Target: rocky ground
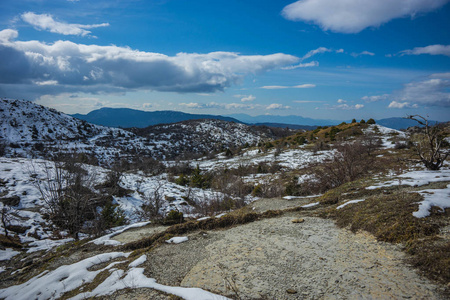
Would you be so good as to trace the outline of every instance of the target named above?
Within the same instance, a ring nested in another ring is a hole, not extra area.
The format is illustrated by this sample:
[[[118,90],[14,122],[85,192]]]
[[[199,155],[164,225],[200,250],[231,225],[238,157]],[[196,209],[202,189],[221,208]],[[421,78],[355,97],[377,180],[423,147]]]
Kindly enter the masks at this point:
[[[337,228],[332,221],[310,216],[309,212],[292,212],[276,218],[266,219],[224,230],[191,233],[188,241],[180,244],[165,244],[147,254],[148,258],[145,264],[146,275],[156,279],[158,283],[174,286],[198,287],[235,299],[398,299],[404,298],[419,299],[440,299],[441,288],[421,276],[404,262],[405,255],[401,250],[399,245],[378,242],[370,235],[366,233],[354,234],[346,230]],[[149,289],[132,289],[127,291],[116,292],[112,299],[174,299],[169,296]],[[252,205],[255,211],[262,211],[275,207],[288,207],[315,201],[311,199],[286,200],[282,199],[265,199]],[[164,228],[138,228],[114,238],[123,241],[129,241],[150,234],[146,231],[156,232]],[[296,219],[304,219],[296,223],[292,223]]]

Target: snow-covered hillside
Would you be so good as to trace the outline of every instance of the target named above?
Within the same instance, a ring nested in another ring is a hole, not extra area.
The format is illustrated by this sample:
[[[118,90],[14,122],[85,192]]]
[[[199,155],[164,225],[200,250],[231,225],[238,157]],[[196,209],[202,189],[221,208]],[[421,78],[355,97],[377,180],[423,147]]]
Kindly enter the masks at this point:
[[[106,163],[114,157],[125,157],[137,151],[150,155],[152,148],[145,145],[145,140],[125,130],[93,125],[62,113],[24,100],[11,100],[1,99],[0,104],[0,141],[6,146],[5,155],[10,156],[45,157],[52,153],[61,151],[65,152],[74,150],[93,155],[102,163]]]
[[[231,147],[240,147],[246,144],[254,144],[269,136],[253,129],[247,125],[215,120],[204,120],[151,127],[149,134],[142,137],[125,130],[94,125],[59,112],[24,100],[14,100],[0,99],[0,142],[6,146],[5,152],[6,156],[48,157],[48,154],[61,151],[65,152],[75,150],[94,156],[102,164],[107,165],[113,160],[129,159],[131,156],[148,157],[159,159],[173,158],[188,153],[203,153]]]
[[[172,152],[168,153],[169,157],[175,157],[185,153],[205,154],[211,152],[223,151],[224,149],[241,147],[247,145],[255,145],[264,140],[274,138],[271,135],[256,128],[244,124],[212,119],[205,119],[201,120],[193,120],[170,124],[161,125],[157,125],[142,129],[133,129],[136,133],[146,138],[153,143],[159,145],[158,148],[165,148],[170,147]]]

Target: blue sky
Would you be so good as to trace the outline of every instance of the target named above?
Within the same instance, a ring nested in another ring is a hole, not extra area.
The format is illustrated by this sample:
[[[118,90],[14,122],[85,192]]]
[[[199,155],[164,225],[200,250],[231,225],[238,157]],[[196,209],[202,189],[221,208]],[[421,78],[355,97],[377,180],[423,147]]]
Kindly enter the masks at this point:
[[[346,120],[353,118],[382,118],[419,113],[441,121],[450,120],[450,0],[357,0],[245,1],[223,0],[87,1],[2,0],[0,4],[0,97],[27,99],[69,113],[84,113],[103,107],[127,107],[145,110],[176,110],[194,113],[229,114],[233,113],[287,115],[298,115],[314,118]]]

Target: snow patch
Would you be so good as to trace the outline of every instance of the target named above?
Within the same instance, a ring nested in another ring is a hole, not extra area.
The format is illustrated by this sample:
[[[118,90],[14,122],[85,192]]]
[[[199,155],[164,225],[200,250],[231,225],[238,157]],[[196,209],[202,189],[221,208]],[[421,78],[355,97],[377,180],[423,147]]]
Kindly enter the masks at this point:
[[[188,237],[174,237],[168,240],[166,240],[166,243],[173,244],[177,244],[188,241]]]
[[[430,215],[430,210],[432,206],[436,206],[441,208],[443,210],[450,207],[450,184],[444,189],[431,189],[420,191],[418,192],[425,197],[423,201],[419,202],[419,211],[413,212],[413,216],[418,218],[422,218],[426,217]]]
[[[17,255],[21,253],[10,248],[6,248],[5,250],[0,250],[0,261],[8,260]]]
[[[357,200],[352,200],[345,203],[337,207],[336,209],[341,209],[346,206],[353,203],[356,203],[365,201],[365,199],[359,199]]]

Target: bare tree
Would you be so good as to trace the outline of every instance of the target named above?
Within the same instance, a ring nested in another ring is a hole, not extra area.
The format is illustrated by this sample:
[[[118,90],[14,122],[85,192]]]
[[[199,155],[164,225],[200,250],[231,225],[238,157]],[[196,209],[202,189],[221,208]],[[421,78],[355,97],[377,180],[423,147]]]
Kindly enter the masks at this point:
[[[437,124],[430,126],[428,119],[425,118],[419,115],[409,115],[407,118],[415,121],[424,127],[425,134],[415,135],[415,141],[413,141],[416,151],[419,156],[422,163],[424,163],[425,167],[430,170],[439,170],[443,165],[446,159],[450,154],[450,149],[442,149],[443,143],[443,138],[440,133],[440,129]]]

